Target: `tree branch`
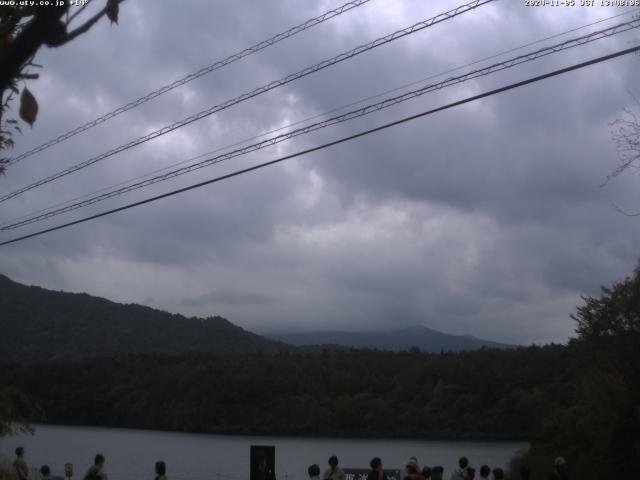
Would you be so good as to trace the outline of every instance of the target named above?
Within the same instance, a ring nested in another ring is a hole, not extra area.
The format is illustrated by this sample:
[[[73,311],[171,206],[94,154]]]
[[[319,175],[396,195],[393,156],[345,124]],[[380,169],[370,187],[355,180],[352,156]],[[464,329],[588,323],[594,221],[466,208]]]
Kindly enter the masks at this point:
[[[87,2],[77,10],[74,14],[70,16],[66,23],[67,27],[69,26],[72,21],[88,7],[91,2],[91,0],[87,0]]]
[[[10,87],[12,81],[19,76],[26,63],[30,61],[43,44],[52,47],[57,47],[65,44],[86,32],[115,5],[119,5],[125,0],[107,0],[105,7],[99,12],[75,30],[67,33],[66,26],[61,19],[63,15],[67,12],[69,7],[68,3],[58,7],[49,6],[36,8],[33,12],[33,18],[24,24],[24,27],[15,38],[0,60],[0,92]],[[32,12],[25,10],[16,11],[16,16],[19,20]],[[12,15],[12,22],[17,21]]]
[[[85,22],[85,23],[76,29],[68,33],[67,33],[64,44],[80,35],[86,32],[98,21],[105,15],[110,7],[108,0],[107,3],[103,9]],[[125,0],[115,0],[115,4],[118,5]]]
[[[16,36],[0,62],[0,91],[7,89],[15,78],[17,78],[25,64],[31,60],[37,51],[43,44],[52,45],[57,45],[61,39],[61,34],[64,35],[64,25],[59,20],[66,11],[65,7],[56,7],[48,6],[37,9],[32,19],[26,23],[20,34]]]
[[[12,33],[23,18],[34,14],[22,7],[17,7],[8,11],[8,13],[2,13],[2,22],[0,25],[0,33],[4,35]],[[8,9],[9,7],[5,7]]]

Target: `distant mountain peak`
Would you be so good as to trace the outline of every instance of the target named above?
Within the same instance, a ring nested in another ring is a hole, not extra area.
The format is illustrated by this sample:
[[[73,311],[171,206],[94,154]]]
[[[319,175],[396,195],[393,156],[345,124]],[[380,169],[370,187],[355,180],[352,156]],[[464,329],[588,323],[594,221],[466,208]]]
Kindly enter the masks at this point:
[[[416,347],[425,352],[437,353],[443,350],[448,351],[475,350],[483,347],[496,348],[511,348],[515,346],[478,338],[471,335],[453,335],[444,333],[423,325],[413,325],[394,329],[354,332],[325,331],[298,333],[286,333],[265,335],[269,338],[298,346],[323,345],[332,345],[351,348],[366,348],[395,351],[407,350]]]
[[[435,330],[425,325],[412,325],[400,329],[409,332],[422,332],[426,331],[433,332],[437,332],[437,330]],[[441,333],[443,332],[438,332]]]

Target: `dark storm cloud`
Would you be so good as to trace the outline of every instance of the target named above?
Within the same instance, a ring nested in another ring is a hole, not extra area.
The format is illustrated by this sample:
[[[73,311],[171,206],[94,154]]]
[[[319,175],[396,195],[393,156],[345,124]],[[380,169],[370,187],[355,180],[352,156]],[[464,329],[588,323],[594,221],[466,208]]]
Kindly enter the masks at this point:
[[[424,324],[441,330],[514,342],[565,340],[574,328],[568,316],[584,295],[629,273],[637,257],[638,221],[616,213],[612,205],[640,205],[636,180],[626,177],[599,187],[616,163],[608,125],[630,101],[640,61],[625,58],[451,110],[242,177],[11,246],[0,252],[0,271],[26,283],[105,296],[118,301],[143,303],[188,315],[223,315],[247,328],[260,331],[298,329],[353,329]],[[3,220],[76,197],[340,106],[622,11],[603,9],[526,9],[518,2],[500,1],[253,99],[3,204]],[[41,51],[38,60],[43,66],[41,79],[30,84],[42,107],[35,127],[18,139],[18,153],[183,76],[340,3],[258,2],[247,5],[187,1],[176,3],[132,0],[124,3],[118,27],[102,22],[81,39],[58,50]],[[458,5],[456,1],[373,1],[368,5],[196,81],[12,167],[0,185],[0,192],[7,192],[321,60]],[[74,219],[299,150],[561,66],[627,46],[639,36],[635,31],[616,40],[575,49],[514,70],[460,85],[371,116],[210,168],[56,219]],[[604,28],[616,20],[590,28]]]

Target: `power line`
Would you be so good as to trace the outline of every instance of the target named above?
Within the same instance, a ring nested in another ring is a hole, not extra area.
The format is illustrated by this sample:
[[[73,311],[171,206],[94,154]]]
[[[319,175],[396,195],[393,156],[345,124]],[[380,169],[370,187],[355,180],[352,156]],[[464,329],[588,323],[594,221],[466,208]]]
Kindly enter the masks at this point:
[[[635,52],[640,51],[640,45],[580,63],[495,89],[417,114],[345,137],[308,149],[288,155],[266,162],[172,191],[90,216],[9,240],[0,243],[0,247],[6,245],[78,224],[149,203],[181,193],[215,183],[310,153],[349,141],[432,114],[497,94],[576,70]]]
[[[105,122],[121,114],[200,77],[233,63],[245,57],[258,52],[279,42],[340,15],[348,11],[358,7],[371,0],[353,0],[337,8],[328,11],[319,16],[309,19],[302,23],[272,37],[216,62],[171,83],[163,86],[150,93],[63,134],[9,160],[8,165],[12,165],[22,160]]]
[[[302,135],[373,113],[437,90],[514,67],[546,56],[625,32],[640,27],[640,19],[621,23],[612,27],[594,32],[528,53],[479,69],[474,70],[456,77],[451,77],[440,82],[424,86],[418,89],[318,122],[306,126],[196,163],[120,188],[59,208],[12,223],[1,226],[0,230],[7,231],[50,218],[142,188],[215,164],[262,149],[293,138]]]
[[[3,226],[17,222],[28,217],[33,217],[43,212],[72,203],[85,198],[125,185],[130,182],[144,178],[199,159],[223,150],[237,146],[312,120],[326,116],[330,114],[404,89],[460,70],[525,48],[534,45],[572,33],[622,16],[633,15],[640,9],[635,9],[630,12],[625,12],[597,20],[588,24],[583,25],[516,47],[483,58],[406,84],[387,90],[329,110],[282,126],[262,133],[215,149],[164,167],[137,176],[89,193],[81,195],[65,201],[4,221],[0,223],[0,231]]]
[[[244,101],[326,68],[375,48],[412,34],[436,24],[445,21],[489,3],[496,0],[474,0],[474,1],[397,31],[368,43],[304,69],[239,96],[167,126],[120,146],[40,180],[36,182],[0,197],[0,203],[8,200],[20,194],[87,167],[102,160],[175,130]]]

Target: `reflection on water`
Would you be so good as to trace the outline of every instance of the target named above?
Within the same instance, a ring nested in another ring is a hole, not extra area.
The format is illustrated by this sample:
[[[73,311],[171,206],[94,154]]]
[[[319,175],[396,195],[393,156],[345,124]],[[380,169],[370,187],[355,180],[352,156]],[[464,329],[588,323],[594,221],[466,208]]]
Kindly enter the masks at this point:
[[[107,428],[36,425],[35,436],[0,437],[0,455],[13,457],[13,451],[19,443],[27,449],[25,457],[31,468],[48,463],[54,475],[63,475],[66,461],[74,464],[74,478],[81,480],[97,452],[106,456],[106,471],[110,480],[154,480],[154,464],[158,459],[167,462],[167,476],[169,480],[246,480],[249,476],[249,450],[251,445],[274,445],[276,449],[276,476],[278,480],[307,480],[307,466],[317,462],[324,471],[329,455],[335,454],[339,457],[340,465],[347,468],[366,468],[371,458],[375,456],[381,457],[386,468],[402,468],[410,456],[417,457],[421,465],[444,465],[447,479],[459,456],[466,455],[473,466],[487,465],[504,467],[515,453],[526,448],[526,443],[510,442],[459,442],[363,439],[339,439],[288,437],[254,437],[196,434]]]

